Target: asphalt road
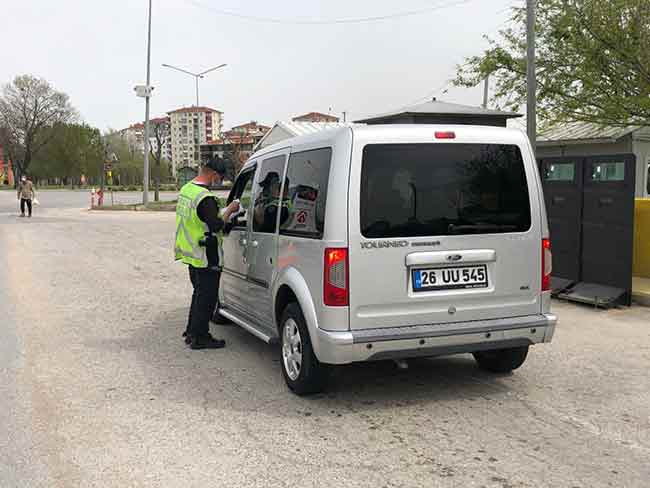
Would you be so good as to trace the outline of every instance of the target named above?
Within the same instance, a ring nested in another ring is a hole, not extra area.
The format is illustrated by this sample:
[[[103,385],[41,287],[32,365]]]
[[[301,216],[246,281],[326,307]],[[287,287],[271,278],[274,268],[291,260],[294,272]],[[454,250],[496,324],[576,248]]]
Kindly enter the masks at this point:
[[[37,198],[41,206],[35,208],[35,213],[39,213],[39,209],[48,209],[79,208],[86,208],[90,207],[90,200],[91,196],[89,190],[77,190],[73,191],[67,190],[37,190]],[[112,203],[119,204],[133,204],[142,202],[142,192],[113,192],[112,197],[110,192],[106,192],[104,198],[104,204],[109,205]],[[19,203],[16,197],[16,193],[11,190],[0,191],[0,214],[15,212],[19,212]],[[174,200],[177,196],[177,192],[160,192],[160,200]],[[150,194],[150,200],[153,200],[153,191]]]
[[[283,384],[277,352],[237,327],[214,327],[212,332],[228,341],[226,350],[192,352],[181,343],[190,290],[185,268],[171,262],[173,215],[168,213],[88,212],[79,208],[88,204],[75,193],[42,194],[43,205],[31,220],[16,217],[14,193],[0,193],[0,487],[374,487],[646,487],[650,478],[650,309],[636,308],[604,312],[560,303],[554,308],[562,320],[553,345],[534,347],[525,366],[512,375],[493,376],[479,371],[470,356],[411,361],[408,371],[398,371],[391,362],[356,365],[338,370],[328,393],[309,398],[297,398]]]

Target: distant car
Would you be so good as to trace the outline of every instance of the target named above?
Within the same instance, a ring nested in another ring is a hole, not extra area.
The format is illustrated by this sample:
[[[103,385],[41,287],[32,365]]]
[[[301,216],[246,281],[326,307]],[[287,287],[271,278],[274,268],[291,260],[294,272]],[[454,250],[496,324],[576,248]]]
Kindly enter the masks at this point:
[[[480,367],[493,372],[508,372],[524,364],[530,345],[552,341],[557,318],[550,312],[551,246],[540,180],[529,141],[521,131],[476,126],[390,125],[386,126],[354,126],[291,139],[264,149],[251,157],[235,181],[228,201],[239,199],[245,207],[224,239],[224,266],[221,283],[219,313],[267,342],[279,342],[283,374],[289,388],[299,395],[323,389],[329,365],[366,361],[466,353],[473,353]],[[270,172],[283,184],[265,204],[284,210],[263,212],[272,223],[248,218]]]

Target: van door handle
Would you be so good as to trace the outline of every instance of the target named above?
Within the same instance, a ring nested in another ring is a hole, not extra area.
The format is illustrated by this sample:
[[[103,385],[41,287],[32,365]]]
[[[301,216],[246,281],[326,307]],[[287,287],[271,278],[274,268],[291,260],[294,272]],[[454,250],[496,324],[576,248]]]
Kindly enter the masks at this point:
[[[554,196],[553,199],[553,203],[556,204],[562,203],[565,202],[565,198],[563,197],[558,196]]]
[[[259,241],[254,240],[252,241],[251,241],[250,245],[252,246],[250,247],[257,248],[259,243],[257,242]]]
[[[241,238],[240,241],[239,240],[241,246],[246,246],[248,241],[247,240],[246,238]]]
[[[609,205],[613,204],[613,199],[609,197],[604,197],[599,199],[599,202],[601,206]]]

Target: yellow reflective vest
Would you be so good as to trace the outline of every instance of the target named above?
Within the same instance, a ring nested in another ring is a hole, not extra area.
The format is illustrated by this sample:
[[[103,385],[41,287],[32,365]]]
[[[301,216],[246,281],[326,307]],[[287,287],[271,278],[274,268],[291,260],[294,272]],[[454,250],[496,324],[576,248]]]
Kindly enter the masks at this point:
[[[211,197],[218,199],[216,195],[207,189],[190,181],[181,188],[176,209],[175,259],[197,268],[205,268],[209,266],[206,247],[199,244],[205,239],[205,233],[210,231],[207,224],[200,219],[197,212],[198,206],[204,198]],[[219,267],[223,266],[222,235],[220,231],[217,236],[218,245]]]

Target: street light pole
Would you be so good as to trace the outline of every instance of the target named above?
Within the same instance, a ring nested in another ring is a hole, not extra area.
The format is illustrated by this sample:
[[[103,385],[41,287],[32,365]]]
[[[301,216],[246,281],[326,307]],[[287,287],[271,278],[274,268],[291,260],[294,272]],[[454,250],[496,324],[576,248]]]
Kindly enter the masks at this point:
[[[537,123],[536,116],[536,93],[537,85],[536,76],[535,43],[535,22],[536,17],[535,8],[535,0],[527,0],[527,132],[534,151],[536,151]]]
[[[149,197],[148,193],[149,189],[149,163],[150,127],[149,119],[150,115],[150,97],[151,93],[150,88],[150,70],[151,48],[151,28],[152,6],[152,0],[149,0],[148,36],[147,49],[146,87],[145,106],[145,120],[144,143],[144,160],[143,195],[143,205],[147,205],[149,202]]]
[[[227,66],[227,64],[222,64],[199,73],[194,73],[184,69],[180,68],[167,64],[162,64],[162,66],[168,68],[176,70],[191,76],[195,78],[196,94],[196,106],[199,107],[199,79],[202,79],[208,73],[214,71],[223,67]]]

